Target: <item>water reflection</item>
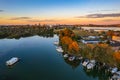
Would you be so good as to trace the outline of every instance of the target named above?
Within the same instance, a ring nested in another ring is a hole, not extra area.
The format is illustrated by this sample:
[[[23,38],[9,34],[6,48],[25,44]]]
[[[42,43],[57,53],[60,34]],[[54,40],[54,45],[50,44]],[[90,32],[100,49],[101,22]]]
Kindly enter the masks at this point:
[[[81,61],[79,60],[69,61],[68,58],[64,58],[64,61],[68,64],[74,69],[78,67],[79,66]]]
[[[83,60],[76,59],[72,61],[69,61],[69,59],[68,58],[65,58],[63,57],[64,61],[70,66],[72,67],[72,69],[76,69],[77,67],[82,67],[83,70],[87,76],[91,78],[92,77],[92,78],[98,78],[98,80],[110,80],[110,77],[111,76],[110,73],[106,71],[106,69],[103,68],[101,68],[99,66],[96,66],[92,69],[89,70],[86,67],[84,67],[81,65]],[[62,54],[63,55],[63,54]],[[99,68],[98,68],[99,67]]]
[[[88,70],[85,68],[82,69],[85,71],[86,75],[90,77],[97,78],[98,76],[98,80],[109,80],[110,76],[110,74],[106,72],[105,71],[104,69],[100,69],[100,70],[95,68],[91,70]]]
[[[4,53],[1,54],[5,54],[0,57],[0,80],[38,80],[108,80],[107,74],[104,73],[103,70],[99,70],[95,69],[89,71],[84,68],[81,64],[82,61],[76,58],[72,61],[69,60],[69,58],[64,58],[62,53],[57,53],[55,46],[53,45],[54,41],[58,40],[58,36],[55,35],[53,38],[45,38],[38,36],[29,37],[25,38],[22,38],[18,40],[14,39],[1,39],[0,42],[0,51]],[[12,69],[7,67],[6,67],[5,63],[9,58],[13,57],[14,56],[21,58],[20,62],[17,63]],[[61,56],[59,56],[60,54]],[[62,56],[62,58],[60,57]]]

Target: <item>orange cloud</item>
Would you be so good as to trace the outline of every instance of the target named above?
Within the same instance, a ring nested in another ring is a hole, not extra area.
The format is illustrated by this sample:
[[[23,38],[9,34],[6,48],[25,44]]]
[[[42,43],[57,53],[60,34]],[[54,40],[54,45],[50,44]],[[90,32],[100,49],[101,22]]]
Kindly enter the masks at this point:
[[[25,17],[12,17],[16,19],[11,20],[12,18],[7,19],[9,18],[1,18],[0,20],[0,24],[39,24],[37,23],[44,24],[119,24],[120,22],[120,18],[119,17],[111,18],[65,18],[67,19],[63,18],[65,19],[60,18],[48,19],[41,19],[37,18]]]

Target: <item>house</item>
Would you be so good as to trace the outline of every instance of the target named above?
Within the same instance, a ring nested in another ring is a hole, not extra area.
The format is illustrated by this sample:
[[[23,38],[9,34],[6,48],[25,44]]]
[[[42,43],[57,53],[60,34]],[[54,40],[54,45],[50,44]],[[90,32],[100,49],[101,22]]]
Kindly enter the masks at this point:
[[[112,36],[112,40],[120,42],[120,36]]]
[[[89,43],[94,44],[101,42],[100,40],[81,40],[82,43],[87,44]]]
[[[101,37],[97,36],[88,36],[86,37],[87,36],[83,37],[82,38],[81,42],[85,44],[90,43],[95,44],[101,42],[99,38]]]
[[[112,49],[116,51],[118,51],[120,48],[120,42],[114,41],[110,41],[110,46],[112,46]]]

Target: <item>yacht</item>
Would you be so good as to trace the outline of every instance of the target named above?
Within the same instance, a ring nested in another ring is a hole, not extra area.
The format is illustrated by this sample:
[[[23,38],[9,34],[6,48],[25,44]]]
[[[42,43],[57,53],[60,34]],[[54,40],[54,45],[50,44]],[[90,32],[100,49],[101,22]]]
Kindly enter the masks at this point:
[[[10,60],[6,61],[6,65],[9,66],[10,66],[16,63],[17,61],[18,63],[19,58],[15,57],[11,58]]]

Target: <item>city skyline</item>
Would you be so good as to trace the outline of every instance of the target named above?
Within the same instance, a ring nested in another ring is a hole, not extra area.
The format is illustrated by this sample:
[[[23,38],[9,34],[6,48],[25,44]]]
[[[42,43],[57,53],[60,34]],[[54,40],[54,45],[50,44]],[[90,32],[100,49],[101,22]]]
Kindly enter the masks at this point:
[[[120,6],[120,0],[0,0],[0,25],[13,24],[39,24],[37,23],[44,24],[119,24],[120,22],[120,9],[119,4]]]

